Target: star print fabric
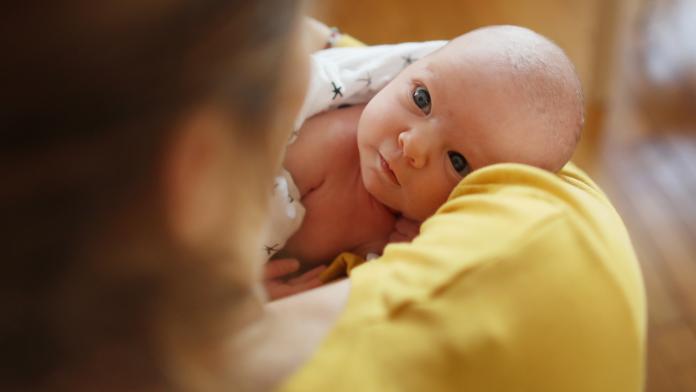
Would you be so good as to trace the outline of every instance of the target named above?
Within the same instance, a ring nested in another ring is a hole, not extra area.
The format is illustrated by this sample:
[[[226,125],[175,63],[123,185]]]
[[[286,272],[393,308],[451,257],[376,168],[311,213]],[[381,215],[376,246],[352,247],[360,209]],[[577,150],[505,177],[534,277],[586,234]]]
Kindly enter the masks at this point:
[[[262,251],[264,259],[268,260],[283,247],[289,238],[299,229],[305,214],[305,208],[300,202],[300,194],[288,170],[282,169],[281,174],[275,177],[270,209],[270,213],[272,220],[267,228],[267,234]]]
[[[419,43],[408,43],[362,47],[346,47],[323,50],[312,55],[310,62],[310,81],[304,103],[296,120],[288,144],[293,143],[299,135],[299,131],[305,120],[319,113],[347,105],[366,103],[405,68],[412,63],[445,45],[447,41],[432,41]],[[280,250],[301,225],[305,210],[301,203],[301,198],[290,173],[283,169],[276,178],[273,193],[269,229],[262,249],[263,257],[267,260]]]
[[[448,41],[429,41],[431,42],[409,43],[363,47],[354,47],[334,48],[320,51],[312,55],[310,63],[310,81],[304,103],[295,123],[295,130],[299,130],[305,120],[320,112],[336,108],[343,105],[366,103],[378,92],[407,66],[421,58],[444,46]]]

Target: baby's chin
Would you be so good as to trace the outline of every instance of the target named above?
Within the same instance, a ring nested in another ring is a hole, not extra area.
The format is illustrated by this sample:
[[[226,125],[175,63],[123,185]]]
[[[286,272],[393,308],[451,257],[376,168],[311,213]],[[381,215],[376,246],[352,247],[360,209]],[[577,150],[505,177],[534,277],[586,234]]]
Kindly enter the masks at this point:
[[[386,200],[380,197],[380,192],[378,192],[378,187],[374,182],[367,178],[367,174],[368,170],[363,166],[363,163],[361,159],[361,176],[363,185],[368,194],[377,202],[384,206],[388,211],[395,215],[401,215],[401,211],[399,211],[396,207],[392,205]]]
[[[379,202],[390,212],[394,215],[402,215],[402,212],[397,209],[391,207],[389,204],[385,203],[378,198],[373,195],[374,198]]]

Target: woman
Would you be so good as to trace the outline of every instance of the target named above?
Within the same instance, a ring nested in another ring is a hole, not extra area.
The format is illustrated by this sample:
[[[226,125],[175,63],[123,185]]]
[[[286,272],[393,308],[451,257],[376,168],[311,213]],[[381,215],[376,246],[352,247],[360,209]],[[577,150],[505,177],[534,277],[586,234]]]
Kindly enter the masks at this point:
[[[365,389],[370,390],[634,390],[642,384],[643,307],[639,275],[625,231],[607,200],[585,176],[571,166],[558,177],[518,165],[500,165],[466,178],[413,244],[389,247],[382,259],[357,269],[352,279],[264,307],[258,249],[272,177],[306,85],[306,54],[301,47],[298,5],[292,1],[178,1],[163,3],[63,0],[48,6],[22,1],[3,5],[1,36],[5,57],[2,78],[3,186],[1,195],[3,248],[0,390],[261,390],[279,386],[291,390]]]
[[[219,344],[262,313],[262,297],[256,289],[260,266],[255,251],[273,175],[306,86],[306,60],[299,34],[300,11],[297,1],[175,1],[171,2],[65,1],[50,3],[14,1],[2,5],[2,159],[3,262],[0,390],[125,390],[152,389],[211,390],[230,380],[223,377],[235,361],[219,361],[229,348]]]

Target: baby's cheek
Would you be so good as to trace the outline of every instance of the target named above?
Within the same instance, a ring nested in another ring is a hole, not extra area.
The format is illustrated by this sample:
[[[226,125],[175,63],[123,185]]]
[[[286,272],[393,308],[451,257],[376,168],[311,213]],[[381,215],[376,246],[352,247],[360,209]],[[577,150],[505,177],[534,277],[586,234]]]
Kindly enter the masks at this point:
[[[374,142],[379,141],[383,135],[389,133],[390,127],[394,113],[399,109],[388,99],[384,99],[379,95],[374,98],[366,105],[361,117],[358,130],[358,137],[359,143],[361,138]]]

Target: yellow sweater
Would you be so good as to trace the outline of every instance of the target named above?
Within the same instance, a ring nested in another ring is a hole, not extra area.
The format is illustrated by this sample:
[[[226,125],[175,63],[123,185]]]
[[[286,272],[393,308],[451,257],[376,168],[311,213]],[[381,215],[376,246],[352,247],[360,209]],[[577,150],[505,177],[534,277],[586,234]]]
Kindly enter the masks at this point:
[[[461,182],[438,212],[423,224],[421,234],[410,244],[388,245],[382,257],[355,269],[351,275],[352,288],[348,305],[337,324],[310,361],[283,385],[282,391],[502,391],[607,392],[641,391],[644,379],[645,301],[640,271],[624,225],[606,197],[586,175],[570,163],[558,176],[523,164],[499,164],[474,172]]]

